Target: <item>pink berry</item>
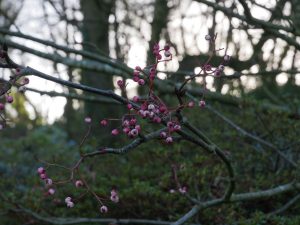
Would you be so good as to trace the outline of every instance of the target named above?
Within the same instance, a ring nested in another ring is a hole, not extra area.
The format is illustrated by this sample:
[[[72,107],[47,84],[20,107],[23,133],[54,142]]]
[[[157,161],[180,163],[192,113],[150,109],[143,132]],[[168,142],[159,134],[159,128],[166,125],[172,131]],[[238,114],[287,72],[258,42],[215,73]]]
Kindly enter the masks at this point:
[[[111,199],[112,202],[118,203],[119,202],[119,198],[118,195],[111,195],[110,199]]]
[[[130,132],[130,128],[126,127],[124,129],[123,127],[123,132],[127,134]]]
[[[145,82],[143,79],[139,79],[138,82],[138,84],[142,86],[143,84],[144,86]]]
[[[46,185],[51,186],[53,183],[52,179],[49,178],[45,179],[45,181]]]
[[[136,65],[135,70],[140,71],[141,71],[141,67],[137,66]]]
[[[138,134],[138,130],[136,129],[132,129],[130,132],[130,134],[134,137],[136,137]]]
[[[204,70],[207,71],[211,71],[212,68],[210,64],[206,64],[204,67]]]
[[[139,97],[138,96],[134,96],[133,99],[134,102],[138,102],[139,101]]]
[[[221,75],[221,70],[217,69],[214,71],[214,75],[218,77],[219,76]]]
[[[160,133],[160,137],[162,138],[166,138],[167,137],[167,133],[163,131]]]
[[[40,178],[43,180],[47,179],[47,175],[45,173],[41,173],[43,174],[40,174]]]
[[[192,101],[191,100],[188,104],[189,109],[190,108],[194,107],[194,102]]]
[[[135,125],[137,122],[138,121],[134,118],[132,118],[129,123],[131,125]]]
[[[119,134],[119,133],[118,129],[113,129],[111,133],[111,134],[115,136]]]
[[[206,104],[204,100],[200,100],[202,101],[199,101],[199,106],[202,108],[204,108]]]
[[[72,200],[72,198],[70,197],[66,197],[65,199],[65,203],[71,202]]]
[[[169,144],[173,142],[173,138],[170,136],[168,137],[167,137],[165,141],[167,141],[165,142]]]
[[[141,79],[137,76],[134,76],[133,79],[134,82],[137,82]]]
[[[135,128],[139,133],[141,130],[141,129],[140,125],[136,125]]]
[[[74,203],[70,201],[71,202],[67,202],[67,207],[69,208],[73,208],[74,207]]]
[[[0,103],[0,110],[4,110],[5,108],[4,104],[2,103]]]
[[[187,191],[187,187],[185,186],[181,187],[180,187],[178,191],[182,194],[185,194]]]
[[[45,173],[45,169],[43,167],[39,167],[37,170],[38,173],[40,174],[44,174]]]
[[[117,83],[120,88],[124,87],[124,82],[122,80],[118,80]]]
[[[168,128],[172,128],[174,125],[175,124],[171,121],[170,120],[167,124]]]
[[[156,107],[152,104],[149,104],[148,106],[148,110],[154,110],[155,108]]]
[[[12,103],[14,99],[13,98],[12,96],[8,95],[6,96],[6,100],[8,103]]]
[[[108,210],[107,206],[103,205],[102,207],[101,205],[100,212],[103,213],[107,213],[108,211]]]
[[[102,126],[107,126],[108,122],[108,121],[104,119],[105,120],[101,120],[100,123]]]
[[[50,195],[54,195],[55,193],[55,189],[51,188],[48,190],[48,194]]]
[[[80,187],[84,186],[83,185],[83,182],[80,180],[76,180],[75,185],[77,188]]]
[[[132,104],[127,104],[127,107],[129,110],[133,108]]]
[[[162,113],[164,113],[168,110],[167,109],[165,106],[161,106],[159,109],[159,111]]]
[[[177,125],[174,126],[174,130],[176,131],[181,130],[181,126],[177,124]]]
[[[159,117],[154,117],[153,122],[157,123],[161,123],[161,118]]]

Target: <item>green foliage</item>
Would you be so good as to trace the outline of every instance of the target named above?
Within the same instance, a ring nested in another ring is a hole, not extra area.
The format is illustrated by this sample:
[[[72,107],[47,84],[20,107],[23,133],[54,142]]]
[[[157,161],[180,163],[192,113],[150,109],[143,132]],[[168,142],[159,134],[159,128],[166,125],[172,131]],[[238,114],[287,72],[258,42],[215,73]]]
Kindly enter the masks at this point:
[[[188,186],[190,196],[197,196],[203,200],[219,197],[224,193],[227,182],[227,175],[225,167],[213,154],[209,154],[189,143],[181,141],[170,146],[156,140],[141,146],[125,155],[102,155],[97,157],[86,159],[80,168],[80,174],[84,175],[93,190],[102,198],[109,208],[109,212],[101,217],[132,218],[175,220],[190,209],[192,205],[185,196],[178,193],[171,194],[168,190],[177,188],[172,175],[172,166],[176,166],[179,183]],[[39,160],[71,166],[79,159],[79,144],[69,140],[65,131],[56,125],[38,127],[23,135],[18,134],[14,139],[13,131],[6,131],[6,138],[1,138],[0,155],[0,172],[1,178],[0,187],[1,191],[7,198],[44,215],[60,217],[99,217],[99,205],[92,195],[87,195],[77,200],[84,190],[76,189],[73,184],[58,187],[54,198],[44,196],[44,186],[36,174],[37,167],[43,164]],[[232,161],[237,174],[237,193],[266,189],[289,181],[298,175],[291,172],[284,162],[264,146],[244,136],[239,132],[226,124],[206,109],[197,108],[193,110],[187,110],[183,113],[194,124],[223,149],[227,152]],[[258,201],[228,205],[207,209],[199,213],[198,220],[205,224],[243,224],[247,225],[268,224],[298,224],[300,218],[292,216],[299,212],[299,206],[293,206],[288,213],[290,217],[267,217],[265,214],[279,208],[296,194],[292,193],[274,198]],[[282,147],[297,141],[299,136],[296,130],[299,125],[285,115],[280,115],[280,120],[277,113],[261,112],[253,108],[243,110],[236,108],[229,108],[215,104],[214,107],[251,133]],[[69,173],[65,169],[49,167],[48,174],[54,179],[68,179]],[[89,152],[98,148],[98,137],[92,135],[87,141],[82,151]],[[109,195],[112,187],[117,187],[120,195],[120,203],[116,204],[109,201]],[[0,215],[1,221],[9,221],[4,224],[18,224],[22,219],[12,216],[13,214]],[[64,203],[64,198],[70,195],[75,198],[75,208],[67,209]],[[129,141],[116,136],[114,146],[119,146]],[[10,208],[15,208],[13,204],[6,203],[0,206],[0,210],[4,211]],[[294,147],[285,149],[286,154],[294,154]],[[87,128],[83,126],[78,133],[82,136]]]

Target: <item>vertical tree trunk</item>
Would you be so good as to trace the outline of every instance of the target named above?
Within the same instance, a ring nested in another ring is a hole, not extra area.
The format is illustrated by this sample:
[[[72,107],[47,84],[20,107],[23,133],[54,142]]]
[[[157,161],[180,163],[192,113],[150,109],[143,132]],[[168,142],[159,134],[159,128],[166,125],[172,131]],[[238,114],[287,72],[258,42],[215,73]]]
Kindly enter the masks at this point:
[[[109,22],[108,20],[113,8],[115,1],[91,0],[81,0],[81,9],[84,17],[82,31],[84,43],[84,50],[95,51],[100,52],[99,54],[109,55]],[[82,70],[82,83],[95,87],[105,89],[114,89],[113,82],[113,78],[109,75],[102,73]],[[116,111],[116,106],[110,106],[106,105],[105,107],[97,104],[91,103],[85,103],[85,112],[86,116],[90,116],[93,120],[95,124],[99,124],[100,120],[104,118],[110,117],[114,117]],[[94,131],[99,134],[98,129]]]

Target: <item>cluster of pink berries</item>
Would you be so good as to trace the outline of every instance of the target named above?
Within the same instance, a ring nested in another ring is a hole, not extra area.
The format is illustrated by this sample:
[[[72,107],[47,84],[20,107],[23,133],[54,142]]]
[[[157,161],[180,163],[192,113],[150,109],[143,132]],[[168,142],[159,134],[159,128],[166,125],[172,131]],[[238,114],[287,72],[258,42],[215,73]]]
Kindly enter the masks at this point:
[[[141,129],[140,125],[137,124],[137,122],[136,118],[130,118],[132,119],[128,118],[130,119],[124,119],[122,124],[123,130],[123,131],[129,138],[133,138],[137,136],[138,136],[139,132],[140,134]]]
[[[138,66],[136,67],[135,68],[133,75],[133,81],[138,83],[139,85],[143,86],[145,84],[145,80],[143,79],[141,75],[142,69]]]
[[[158,61],[162,59],[162,55],[159,53],[162,51],[164,51],[164,56],[167,58],[171,57],[172,55],[170,51],[170,47],[167,43],[162,50],[161,48],[160,50],[160,48],[159,44],[156,43],[153,47],[153,53],[156,58]]]
[[[138,114],[144,119],[148,118],[148,119],[155,123],[161,123],[162,119],[161,118],[168,114],[168,111],[166,106],[162,104],[157,103],[153,101],[151,102],[144,102],[140,107],[140,111],[139,109]]]
[[[39,167],[37,171],[39,175],[40,178],[45,181],[46,186],[48,189],[47,193],[50,195],[54,195],[55,193],[55,189],[51,187],[53,183],[52,179],[48,178],[47,173],[46,175],[46,171],[43,167]]]
[[[26,86],[29,82],[29,79],[25,77],[18,85],[19,86],[18,91],[21,92],[25,92],[26,89],[25,84]],[[9,104],[13,103],[14,99],[13,96],[9,95],[9,92],[6,93],[5,102]],[[5,103],[0,102],[0,113],[5,110]],[[2,124],[0,122],[0,129],[1,131],[4,127],[4,124],[6,123]],[[20,70],[18,67],[16,70],[16,71],[17,76],[20,72]],[[5,120],[3,121],[5,122]]]
[[[160,137],[164,139],[167,144],[169,144],[173,143],[173,139],[171,135],[171,133],[181,130],[181,126],[177,123],[172,121],[167,122],[168,132],[163,131],[160,133]]]

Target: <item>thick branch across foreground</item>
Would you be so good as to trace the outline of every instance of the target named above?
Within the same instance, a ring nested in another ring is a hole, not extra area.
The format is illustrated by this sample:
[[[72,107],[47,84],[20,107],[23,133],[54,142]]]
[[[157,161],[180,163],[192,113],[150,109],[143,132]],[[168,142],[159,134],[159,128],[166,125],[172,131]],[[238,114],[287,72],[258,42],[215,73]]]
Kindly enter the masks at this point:
[[[274,188],[262,191],[244,193],[240,194],[233,194],[229,200],[225,202],[225,200],[220,198],[205,202],[200,202],[196,205],[187,213],[177,221],[171,224],[174,225],[179,225],[183,224],[193,217],[194,216],[201,210],[226,203],[243,202],[269,198],[282,194],[293,191],[300,190],[300,183],[298,183],[292,182],[287,184],[278,186]]]
[[[300,189],[300,183],[296,183],[292,182],[287,184],[278,186],[274,188],[262,191],[252,192],[232,195],[228,201],[224,201],[224,199],[218,199],[212,200],[205,202],[200,202],[196,205],[187,213],[185,215],[175,222],[163,221],[158,220],[136,219],[124,219],[102,218],[68,218],[46,217],[41,215],[37,213],[23,207],[19,206],[15,209],[11,210],[17,213],[24,213],[37,220],[43,222],[50,224],[55,224],[59,225],[68,224],[91,223],[98,223],[129,224],[146,224],[169,225],[169,224],[176,225],[180,225],[185,223],[195,215],[201,210],[211,207],[216,206],[221,204],[239,202],[250,201],[270,198],[282,194],[294,191]]]

